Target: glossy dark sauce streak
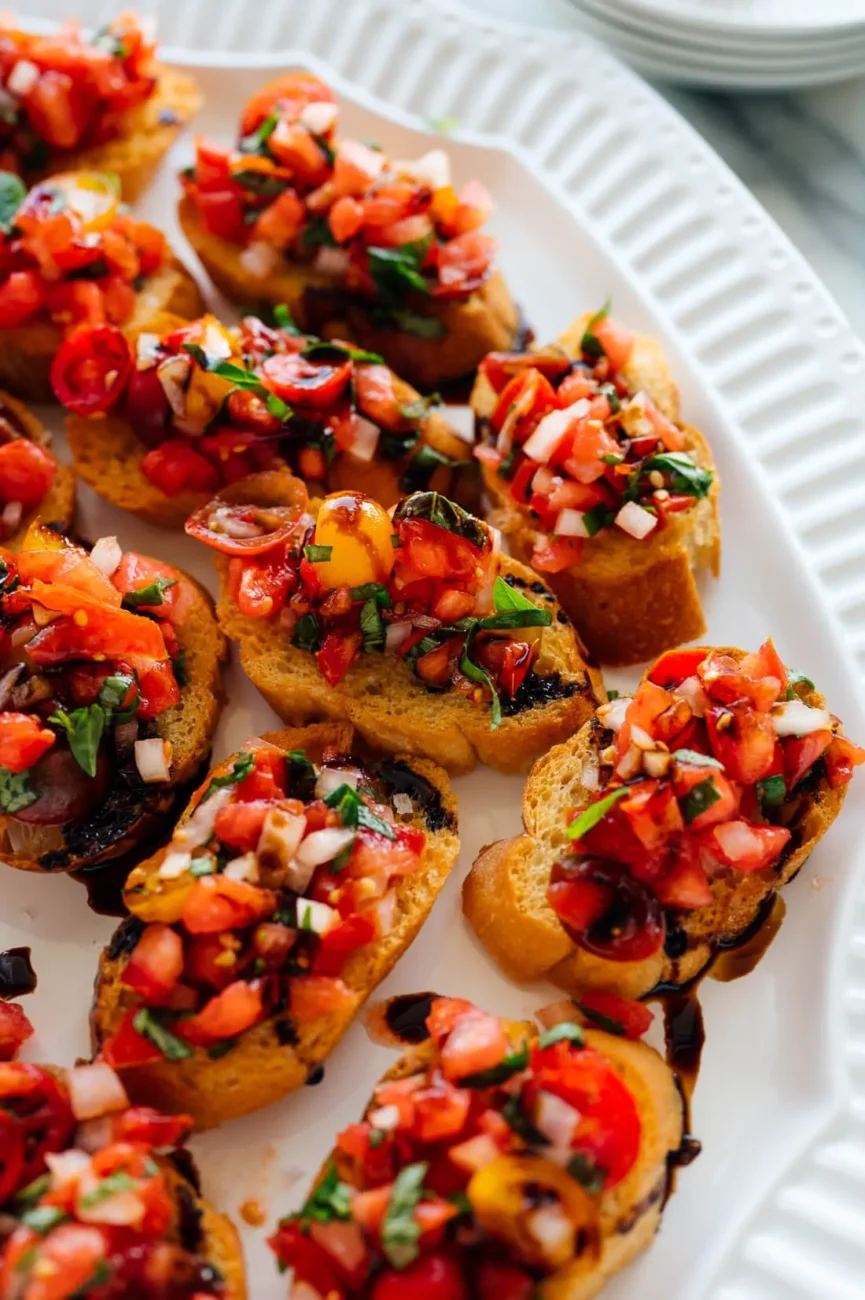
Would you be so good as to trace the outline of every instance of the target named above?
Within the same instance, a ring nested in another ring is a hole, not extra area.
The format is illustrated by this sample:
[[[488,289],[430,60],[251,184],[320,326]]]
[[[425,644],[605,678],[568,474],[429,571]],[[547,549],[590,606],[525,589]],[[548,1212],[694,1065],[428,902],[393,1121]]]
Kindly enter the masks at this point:
[[[33,992],[37,986],[37,976],[31,961],[31,949],[27,947],[15,947],[0,953],[0,1000],[10,1000]]]
[[[755,969],[778,934],[786,914],[786,902],[779,893],[765,899],[754,925],[732,943],[719,945],[718,952],[707,970],[708,977],[720,982],[731,982],[750,973]]]
[[[397,760],[383,760],[372,766],[372,774],[386,789],[389,794],[401,793],[407,795],[423,814],[427,829],[432,833],[456,827],[454,815],[444,806],[441,793],[434,784],[405,762]]]
[[[383,1019],[389,1031],[398,1042],[410,1045],[416,1045],[426,1041],[429,1037],[426,1021],[437,994],[430,992],[391,997],[385,1004],[383,1010]]]

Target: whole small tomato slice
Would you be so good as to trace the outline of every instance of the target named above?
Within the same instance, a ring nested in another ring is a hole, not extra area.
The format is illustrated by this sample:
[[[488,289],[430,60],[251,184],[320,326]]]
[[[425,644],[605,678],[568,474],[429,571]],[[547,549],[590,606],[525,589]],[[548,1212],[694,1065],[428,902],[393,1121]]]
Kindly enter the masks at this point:
[[[294,533],[306,507],[307,501],[306,489],[299,479],[287,479],[283,485],[286,496],[281,504],[235,503],[223,497],[217,497],[192,515],[185,525],[185,530],[188,535],[218,551],[232,556],[249,557],[261,555],[285,544]]]
[[[119,400],[133,371],[134,361],[129,343],[121,330],[114,326],[103,325],[93,329],[82,329],[75,332],[61,344],[51,365],[50,380],[55,396],[69,410],[84,417],[107,412]]]
[[[0,1001],[0,1061],[12,1061],[22,1043],[32,1036],[34,1029],[22,1007],[17,1003]]]
[[[20,502],[26,512],[38,506],[49,490],[57,473],[57,463],[47,450],[25,438],[18,438],[0,447],[0,498],[5,502]]]
[[[278,397],[291,404],[324,408],[331,406],[342,394],[351,379],[353,364],[350,359],[339,360],[310,360],[299,354],[282,353],[266,358],[261,367],[261,378],[265,386]]]
[[[46,1168],[45,1155],[65,1149],[72,1132],[74,1121],[68,1098],[60,1085],[48,1071],[38,1066],[16,1062],[0,1064],[0,1114],[5,1114],[15,1122],[23,1139],[23,1155],[19,1186],[24,1186],[42,1173]]]
[[[580,947],[605,959],[615,961],[637,961],[653,955],[662,945],[665,933],[664,915],[658,900],[622,866],[615,862],[589,858],[572,864],[554,864],[547,896],[550,905],[557,913],[564,927]],[[570,893],[562,885],[581,885],[579,908],[573,907]],[[589,895],[586,885],[594,887]],[[583,923],[578,926],[573,923],[578,920]]]

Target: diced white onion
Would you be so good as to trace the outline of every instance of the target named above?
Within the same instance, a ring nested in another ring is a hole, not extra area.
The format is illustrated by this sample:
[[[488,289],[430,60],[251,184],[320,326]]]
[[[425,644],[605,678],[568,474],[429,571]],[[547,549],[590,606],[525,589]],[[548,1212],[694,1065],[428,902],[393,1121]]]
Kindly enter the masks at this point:
[[[160,338],[158,334],[145,332],[138,336],[136,344],[136,369],[145,370],[151,368],[155,365],[160,353]]]
[[[597,711],[597,717],[603,726],[615,732],[619,731],[624,724],[627,710],[632,701],[629,696],[620,696],[599,707]]]
[[[207,520],[207,526],[211,530],[239,540],[254,539],[264,535],[266,530],[263,525],[253,520],[239,518],[235,515],[233,507],[221,505],[215,507],[209,514]]]
[[[705,714],[706,699],[700,679],[696,676],[690,676],[671,691],[673,698],[684,700],[690,707],[695,717],[702,718]]]
[[[134,756],[137,769],[144,784],[153,784],[167,781],[170,777],[170,769],[172,749],[171,743],[158,737],[136,740],[134,746]]]
[[[591,407],[588,399],[583,398],[562,410],[554,410],[543,417],[525,444],[523,449],[526,455],[539,463],[546,464],[567,430],[576,420],[586,415]]]
[[[364,910],[374,917],[379,938],[387,935],[392,929],[394,924],[396,907],[396,895],[394,890],[388,890],[383,896]]]
[[[77,1194],[75,1208],[76,1216],[81,1222],[118,1227],[137,1227],[144,1217],[145,1205],[137,1193],[131,1190],[121,1190],[105,1198],[94,1196],[92,1200],[88,1197],[99,1190],[99,1181],[95,1179],[90,1185],[90,1179],[82,1181]]]
[[[35,63],[23,57],[17,61],[7,79],[6,87],[9,92],[18,98],[28,95],[40,77],[40,69]]]
[[[324,828],[309,835],[303,840],[295,856],[297,862],[303,866],[316,867],[333,859],[355,839],[355,832],[347,828]]]
[[[339,923],[339,915],[334,908],[318,901],[301,898],[297,904],[297,912],[299,928],[323,935]]]
[[[256,883],[259,878],[258,864],[256,854],[250,851],[231,860],[226,864],[223,873],[227,878],[237,881]]]
[[[662,750],[643,753],[643,767],[648,775],[655,778],[660,778],[666,775],[672,761],[671,754]]]
[[[551,1203],[533,1211],[526,1217],[526,1226],[530,1234],[539,1245],[552,1257],[558,1256],[565,1246],[572,1241],[574,1234],[574,1227],[561,1205]]]
[[[176,879],[183,875],[188,871],[191,864],[191,854],[186,851],[169,850],[162,862],[157,873],[158,877],[165,880]]]
[[[585,524],[585,513],[572,508],[563,508],[559,513],[553,531],[557,536],[587,538],[591,535]]]
[[[206,327],[202,343],[203,349],[208,357],[214,357],[225,360],[231,357],[232,351],[231,341],[224,327],[210,320]]]
[[[192,360],[190,356],[184,353],[171,357],[160,364],[157,369],[157,377],[175,416],[182,416],[185,408],[186,385],[192,365]]]
[[[43,627],[63,616],[59,611],[50,610],[34,600],[31,607],[32,618],[38,627]],[[15,644],[14,639],[15,633],[13,632],[10,640],[13,645]]]
[[[349,449],[351,455],[365,462],[371,462],[374,458],[380,437],[380,428],[371,421],[358,415],[354,421],[354,439]]]
[[[23,505],[21,501],[10,501],[4,507],[2,511],[2,522],[8,533],[12,533],[19,527],[23,514]]]
[[[632,725],[631,730],[631,740],[638,748],[644,751],[652,751],[657,747],[655,741],[643,729],[636,725]]]
[[[394,162],[393,167],[396,172],[427,185],[432,191],[452,185],[451,168],[449,154],[442,148],[433,148],[416,160],[402,160]]]
[[[714,828],[715,836],[725,855],[732,861],[736,861],[746,856],[756,849],[760,850],[762,846],[759,838],[745,821],[739,820],[724,823]]]
[[[314,263],[315,269],[326,275],[341,278],[349,267],[349,257],[347,251],[341,248],[324,245],[319,249]]]
[[[266,815],[255,853],[264,871],[275,871],[285,873],[285,885],[299,893],[304,893],[314,870],[312,866],[301,867],[293,859],[301,842],[306,828],[306,815],[292,813],[280,808],[271,808]]]
[[[224,787],[219,789],[207,799],[200,802],[190,819],[175,831],[173,842],[176,846],[191,850],[207,843],[212,835],[217,814],[233,797],[233,787]]]
[[[625,430],[630,438],[655,435],[655,428],[647,414],[647,397],[641,390],[620,408],[619,418]]]
[[[499,1148],[492,1137],[488,1134],[481,1134],[449,1148],[448,1158],[460,1168],[473,1172],[485,1167],[501,1155]]]
[[[625,752],[617,763],[614,770],[623,780],[627,780],[636,775],[642,765],[642,751],[634,744],[630,744]]]
[[[353,789],[357,789],[361,775],[357,768],[324,767],[319,774],[315,786],[314,792],[317,799],[325,799],[342,785],[349,785]]]
[[[550,492],[555,484],[561,484],[562,481],[561,476],[557,476],[551,468],[547,465],[541,465],[537,470],[534,475],[531,482],[531,491],[546,494]]]
[[[553,1147],[569,1147],[580,1118],[580,1113],[566,1102],[554,1094],[542,1090],[538,1092],[534,1114],[534,1121],[538,1129],[546,1136]]]
[[[106,536],[98,539],[91,550],[90,559],[106,578],[110,578],[118,568],[122,557],[122,551],[116,536]]]
[[[622,506],[615,517],[614,523],[623,531],[637,540],[641,540],[654,530],[658,522],[657,516],[650,513],[634,501],[629,501]]]
[[[119,1077],[112,1067],[103,1062],[75,1067],[68,1072],[67,1080],[71,1109],[76,1120],[83,1121],[124,1109],[129,1106],[129,1099]]]
[[[325,102],[315,102],[306,105],[301,112],[299,120],[302,125],[314,135],[324,135],[335,124],[338,113],[338,107],[335,103]]]
[[[392,799],[393,805],[397,813],[401,815],[411,815],[414,811],[412,799],[405,792],[395,792]]]
[[[377,1129],[385,1131],[392,1131],[398,1127],[400,1115],[398,1107],[391,1104],[372,1111],[367,1117],[370,1124]]]
[[[599,766],[597,762],[592,761],[588,761],[584,763],[580,776],[580,781],[584,788],[595,793],[600,787]]]
[[[413,631],[413,625],[407,621],[398,621],[388,625],[385,634],[385,646],[386,652],[392,653],[396,652]]]
[[[280,263],[281,259],[280,252],[271,244],[259,240],[251,243],[240,252],[240,262],[244,270],[253,278],[259,280],[265,280],[273,275]]]
[[[796,699],[783,702],[773,708],[771,715],[773,727],[776,735],[780,737],[803,736],[822,730],[832,730],[833,718],[827,710],[809,707],[804,701]]]
[[[113,1125],[110,1117],[106,1115],[85,1121],[79,1124],[75,1132],[75,1146],[90,1154],[95,1154],[110,1144],[113,1138]]]
[[[90,1167],[90,1158],[84,1151],[72,1148],[65,1151],[56,1153],[47,1153],[44,1158],[51,1175],[51,1190],[58,1190],[74,1180],[86,1169]]]

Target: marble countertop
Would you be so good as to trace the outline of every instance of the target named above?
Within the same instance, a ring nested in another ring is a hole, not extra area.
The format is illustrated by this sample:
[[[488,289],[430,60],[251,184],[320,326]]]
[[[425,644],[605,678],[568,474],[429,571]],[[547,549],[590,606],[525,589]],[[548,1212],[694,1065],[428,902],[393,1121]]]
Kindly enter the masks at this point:
[[[865,338],[865,77],[823,89],[761,94],[693,91],[654,82],[655,86],[718,151],[809,260],[861,336]],[[579,14],[566,0],[463,0],[463,4],[494,16],[546,28],[579,28]]]

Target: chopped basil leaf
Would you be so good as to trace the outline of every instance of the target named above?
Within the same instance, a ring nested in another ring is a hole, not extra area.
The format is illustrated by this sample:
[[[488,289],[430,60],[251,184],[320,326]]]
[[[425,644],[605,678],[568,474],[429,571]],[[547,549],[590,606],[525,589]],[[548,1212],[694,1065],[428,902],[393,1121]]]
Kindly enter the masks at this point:
[[[352,855],[356,841],[352,840],[333,858],[329,865],[328,869],[330,873],[337,874],[345,869]]]
[[[187,664],[187,651],[186,647],[180,647],[173,664],[174,674],[179,686],[182,688],[189,684],[190,679]]]
[[[425,237],[393,248],[372,246],[368,248],[368,267],[380,301],[386,306],[401,306],[407,292],[412,291],[428,294],[428,283],[420,271],[432,241],[432,233]]]
[[[786,784],[783,776],[775,775],[759,780],[756,784],[757,793],[762,807],[776,808],[782,804],[786,796]]]
[[[309,344],[301,351],[300,356],[306,359],[349,358],[355,362],[362,363],[383,363],[383,357],[377,353],[352,346],[348,344],[323,340],[315,340]]]
[[[607,693],[608,699],[610,702],[618,698],[619,698],[620,692],[613,688],[608,688]]]
[[[377,1149],[386,1141],[387,1137],[386,1131],[373,1127],[368,1134],[369,1145],[371,1149]]]
[[[435,392],[423,397],[419,397],[399,407],[400,415],[406,420],[419,421],[425,419],[429,412],[430,408],[440,405],[442,400],[440,393]]]
[[[258,196],[272,199],[277,197],[285,191],[288,186],[288,181],[271,173],[267,173],[251,168],[237,171],[232,173],[231,179],[238,184],[245,190]]]
[[[323,1175],[304,1204],[300,1212],[301,1220],[306,1223],[313,1221],[325,1223],[335,1220],[348,1221],[351,1216],[351,1200],[349,1187],[340,1180],[335,1163],[330,1159]]]
[[[302,333],[296,325],[291,315],[290,310],[286,304],[276,304],[272,310],[272,314],[275,325],[284,332],[294,335],[299,335]]]
[[[684,452],[662,452],[649,457],[643,463],[638,470],[629,476],[625,495],[627,499],[634,500],[639,494],[641,480],[653,471],[670,474],[671,478],[671,489],[674,493],[693,496],[696,500],[707,496],[714,478],[713,472],[697,464],[689,454]]]
[[[584,1015],[606,1032],[622,1037],[626,1036],[626,1028],[621,1022],[577,1000],[576,1005]]]
[[[38,1177],[16,1193],[15,1200],[17,1206],[34,1206],[48,1190],[51,1182],[51,1176],[47,1173]]]
[[[305,802],[312,798],[317,778],[316,768],[302,750],[292,750],[287,754],[288,770],[288,791],[291,795]]]
[[[217,864],[216,860],[212,854],[207,853],[192,859],[189,870],[191,875],[198,877],[215,874],[217,869]]]
[[[688,826],[703,812],[721,799],[721,794],[717,788],[713,777],[709,776],[691,789],[682,801],[682,811],[685,822]]]
[[[472,661],[469,654],[469,648],[471,637],[470,634],[467,638],[459,664],[460,672],[469,679],[490,689],[492,697],[491,703],[492,709],[491,724],[490,729],[495,731],[501,723],[502,719],[501,703],[495,684],[486,670]]]
[[[473,1213],[473,1206],[466,1192],[460,1191],[449,1195],[447,1199],[456,1206],[461,1215]]]
[[[266,145],[269,138],[279,123],[279,116],[277,112],[271,112],[254,131],[241,138],[239,145],[239,151],[243,153],[267,154]]]
[[[590,317],[582,337],[580,346],[583,353],[593,359],[597,359],[605,355],[605,351],[600,341],[593,332],[595,326],[608,317],[611,304],[609,298],[600,310]]]
[[[99,702],[77,709],[69,713],[62,709],[55,710],[48,718],[48,722],[60,727],[66,732],[70,750],[81,768],[89,777],[95,777],[99,746],[104,732],[106,720],[106,711]]]
[[[248,776],[254,765],[254,757],[251,752],[245,751],[238,755],[231,768],[227,773],[213,777],[202,797],[201,802],[205,802],[218,789],[229,785],[238,784]]]
[[[292,413],[291,409],[287,403],[275,394],[268,392],[264,400],[268,413],[275,418],[285,422],[291,417]]]
[[[499,1063],[489,1068],[464,1077],[459,1080],[459,1086],[474,1088],[482,1088],[493,1087],[506,1081],[527,1067],[529,1062],[529,1045],[525,1043],[518,1051],[506,1055]]]
[[[538,1130],[522,1110],[520,1094],[508,1097],[501,1110],[502,1116],[512,1130],[528,1144],[534,1146],[547,1146],[549,1142],[545,1135]]]
[[[191,1046],[177,1036],[161,1022],[156,1011],[143,1007],[138,1010],[133,1019],[133,1028],[140,1034],[145,1037],[169,1060],[173,1061],[186,1059],[194,1054]]]
[[[396,840],[396,832],[390,824],[373,813],[357,791],[351,786],[344,783],[325,797],[324,801],[327,806],[339,812],[344,827],[355,829],[366,829],[382,835],[391,840]]]
[[[482,629],[495,630],[550,626],[552,622],[552,615],[550,611],[535,607],[531,609],[510,610],[477,620],[476,627]]]
[[[615,518],[615,511],[600,504],[583,513],[583,523],[590,537],[594,536],[604,528],[610,526]]]
[[[671,757],[676,761],[688,763],[694,765],[708,767],[723,770],[723,764],[715,758],[697,751],[685,748],[674,751]]]
[[[15,773],[0,765],[0,808],[4,813],[13,814],[35,802],[38,797],[37,793],[31,787],[28,770]]]
[[[99,702],[107,712],[117,713],[134,682],[134,678],[130,675],[117,673],[109,677],[104,681],[99,693]],[[137,699],[127,712],[131,714],[137,710],[139,701]]]
[[[497,469],[497,475],[506,480],[510,475],[513,468],[517,453],[517,449],[513,449],[506,455]]]
[[[467,511],[441,494],[434,491],[418,491],[403,499],[397,506],[393,519],[396,524],[404,519],[423,519],[459,536],[480,548],[489,546],[490,535],[486,526]]]
[[[787,669],[788,686],[786,694],[786,699],[793,699],[798,698],[798,694],[794,688],[797,685],[803,685],[810,691],[815,691],[815,683],[806,675],[798,671]]]
[[[353,602],[364,602],[373,598],[380,608],[390,608],[391,601],[386,587],[380,583],[370,582],[357,587],[350,588],[350,597]]]
[[[572,1157],[567,1166],[567,1171],[572,1178],[581,1185],[589,1195],[597,1195],[602,1191],[607,1175],[607,1170],[593,1161],[586,1153],[579,1152]]]
[[[442,467],[455,468],[459,462],[424,443],[417,450],[415,454],[409,461],[399,481],[400,490],[409,493],[427,489],[436,470]]]
[[[0,171],[0,231],[7,233],[11,230],[14,224],[14,219],[26,196],[27,189],[19,177],[11,172]]]
[[[584,1046],[585,1040],[582,1027],[574,1022],[562,1022],[544,1031],[538,1038],[538,1047],[543,1049],[561,1041],[568,1041],[579,1047]]]
[[[567,838],[571,840],[579,840],[600,822],[613,805],[627,793],[627,786],[617,788],[599,800],[589,805],[580,813],[567,829]]]
[[[360,630],[363,638],[362,649],[365,652],[383,648],[385,641],[385,628],[377,601],[374,597],[365,602],[360,611]]]
[[[618,414],[621,409],[621,401],[614,384],[609,383],[604,383],[599,386],[599,393],[607,398],[612,414]]]
[[[336,242],[325,217],[311,217],[299,236],[299,245],[302,250],[307,251],[323,246],[336,247]]]
[[[319,630],[316,618],[313,613],[307,613],[298,620],[292,638],[292,642],[296,647],[309,652],[316,652],[319,647]]]
[[[502,612],[514,610],[535,610],[539,607],[516,588],[512,587],[500,574],[495,580],[493,591],[494,608],[498,612]]]
[[[442,337],[446,332],[446,326],[436,315],[427,315],[402,307],[391,307],[388,313],[394,324],[400,331],[424,338],[431,339]]]
[[[142,606],[159,606],[164,604],[164,592],[177,584],[177,579],[168,579],[159,575],[153,582],[145,586],[126,593],[123,598],[123,604],[135,608]]]
[[[44,1236],[60,1223],[68,1218],[66,1211],[56,1206],[43,1206],[37,1205],[23,1213],[20,1217],[20,1222],[39,1236]]]
[[[420,1227],[414,1220],[414,1211],[423,1194],[423,1181],[428,1169],[427,1162],[419,1162],[403,1168],[395,1179],[389,1203],[380,1230],[381,1247],[386,1259],[397,1269],[404,1269],[419,1256]]]
[[[110,1199],[117,1193],[134,1190],[136,1182],[125,1170],[118,1170],[99,1181],[97,1185],[80,1197],[79,1203],[82,1208],[91,1209]]]
[[[304,547],[304,555],[308,562],[313,563],[326,562],[331,559],[333,546],[312,544],[309,544]]]

